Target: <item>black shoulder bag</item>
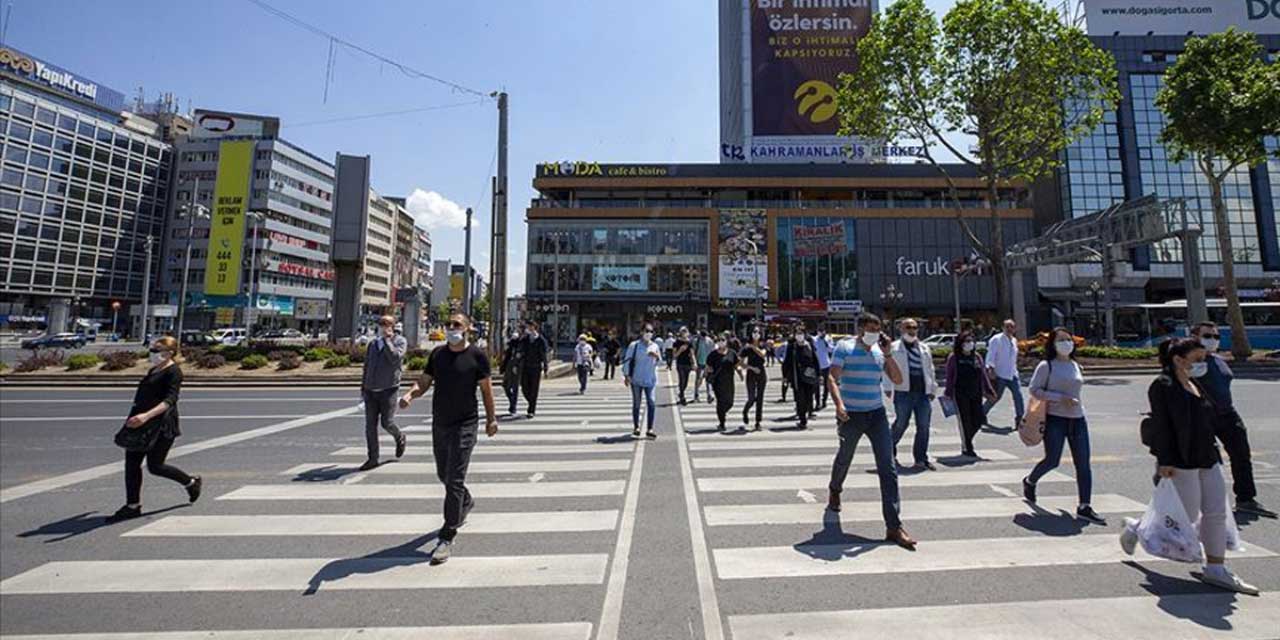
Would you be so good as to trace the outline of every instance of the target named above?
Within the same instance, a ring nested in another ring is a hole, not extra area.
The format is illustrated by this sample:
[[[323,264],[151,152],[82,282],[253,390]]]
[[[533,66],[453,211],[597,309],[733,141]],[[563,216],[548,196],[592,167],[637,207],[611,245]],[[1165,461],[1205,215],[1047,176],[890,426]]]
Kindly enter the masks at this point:
[[[119,431],[115,434],[114,441],[116,445],[130,452],[142,452],[152,450],[159,437],[164,420],[168,413],[167,411],[164,415],[154,418],[140,427],[131,428],[126,425],[122,425]]]

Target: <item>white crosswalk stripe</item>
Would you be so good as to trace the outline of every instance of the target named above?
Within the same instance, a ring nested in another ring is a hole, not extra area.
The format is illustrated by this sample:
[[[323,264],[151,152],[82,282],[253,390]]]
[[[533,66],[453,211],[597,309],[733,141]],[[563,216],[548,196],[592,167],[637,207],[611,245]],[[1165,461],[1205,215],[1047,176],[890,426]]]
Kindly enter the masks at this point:
[[[699,490],[705,492],[727,492],[826,489],[830,481],[830,473],[817,475],[783,475],[698,478]],[[1026,474],[1026,469],[979,469],[938,472],[899,476],[899,485],[903,487],[945,487],[967,485],[1005,484],[1018,484]],[[879,481],[876,475],[851,471],[843,486],[847,489],[878,487]],[[1055,470],[1043,477],[1040,483],[1067,482],[1072,479]]]
[[[538,472],[580,472],[626,470],[631,463],[628,459],[590,459],[584,460],[514,461],[488,462],[471,462],[467,474],[529,473]],[[382,465],[367,473],[385,475],[430,475],[436,473],[435,463],[395,462]],[[293,467],[281,473],[281,475],[299,475],[334,470],[336,465],[329,463],[310,463]]]
[[[379,514],[340,515],[316,514],[303,515],[201,516],[173,516],[125,533],[125,537],[170,536],[176,537],[255,536],[415,535],[438,529],[443,522],[439,515],[385,513]],[[474,513],[467,518],[466,533],[564,532],[573,531],[607,531],[615,528],[618,510],[517,513]]]
[[[443,498],[446,493],[440,484],[376,483],[343,484],[321,483],[282,483],[266,485],[245,485],[219,497],[218,500],[271,500],[294,501],[324,500],[341,501],[364,500],[417,500]],[[468,483],[467,487],[476,499],[502,499],[555,498],[622,495],[626,487],[624,480],[571,482],[482,482]]]
[[[903,518],[912,521],[973,518],[1011,517],[1021,514],[1054,513],[1071,511],[1076,507],[1075,497],[1050,496],[1040,499],[1036,506],[1030,506],[1020,498],[979,498],[960,500],[907,500],[902,504]],[[825,505],[790,503],[786,504],[714,505],[704,507],[704,515],[708,526],[758,525],[823,523]],[[864,521],[880,521],[882,517],[881,503],[877,501],[843,502],[839,520],[843,522]],[[1118,495],[1098,495],[1091,501],[1095,509],[1108,513],[1142,512],[1146,505]]]
[[[530,446],[508,446],[497,444],[478,446],[474,451],[473,456],[530,456],[576,454],[626,456],[632,453],[631,448],[615,447],[600,444],[590,445],[552,445]],[[350,456],[363,457],[367,455],[365,446],[351,446],[341,448],[331,453],[332,456]],[[426,443],[420,448],[410,448],[406,455],[411,457],[419,455],[432,456],[431,443]],[[383,444],[393,446],[394,442],[389,440]]]
[[[490,640],[497,637],[506,640],[586,640],[592,636],[593,624],[581,622],[562,623],[405,627],[384,627],[297,629],[210,630],[137,633],[92,633],[25,635],[5,635],[5,640],[351,640],[356,637],[365,640],[417,640],[423,638],[434,640]]]

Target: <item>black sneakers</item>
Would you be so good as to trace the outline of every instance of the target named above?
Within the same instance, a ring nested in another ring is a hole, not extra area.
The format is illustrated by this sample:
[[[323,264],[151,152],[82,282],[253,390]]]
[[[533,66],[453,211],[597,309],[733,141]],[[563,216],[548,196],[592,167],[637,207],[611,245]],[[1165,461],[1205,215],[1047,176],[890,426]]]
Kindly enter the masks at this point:
[[[202,487],[202,477],[196,475],[189,484],[185,488],[188,495],[190,503],[195,503],[201,495]]]
[[[369,471],[374,469],[379,466],[379,462],[375,460],[367,460],[357,469],[360,471]]]
[[[653,430],[648,430],[646,435],[649,439],[654,440],[656,440],[658,436],[657,432]]]
[[[1095,512],[1090,505],[1082,505],[1077,508],[1076,513],[1077,517],[1098,525],[1106,525],[1107,523],[1105,519]]]
[[[113,515],[106,517],[106,522],[110,524],[132,519],[140,517],[142,515],[140,507],[131,507],[126,505],[117,510]]]
[[[1036,485],[1030,482],[1028,478],[1024,478],[1022,481],[1023,493],[1025,499],[1032,504],[1036,503]]]
[[[395,457],[398,459],[402,458],[405,452],[407,445],[407,436],[402,433],[396,441],[395,450]]]

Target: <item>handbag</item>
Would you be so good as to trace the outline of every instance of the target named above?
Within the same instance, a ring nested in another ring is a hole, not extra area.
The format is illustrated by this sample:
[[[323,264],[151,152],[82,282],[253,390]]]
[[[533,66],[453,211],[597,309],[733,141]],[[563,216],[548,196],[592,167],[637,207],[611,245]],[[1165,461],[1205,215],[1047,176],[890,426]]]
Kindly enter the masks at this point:
[[[163,419],[156,418],[139,427],[131,428],[124,424],[113,438],[116,445],[130,452],[142,452],[151,450],[159,438]]]
[[[945,418],[949,418],[957,414],[957,407],[955,401],[951,398],[944,395],[938,397],[939,402]]]
[[[1032,395],[1029,402],[1028,411],[1018,426],[1018,434],[1024,445],[1029,447],[1039,445],[1043,440],[1048,404],[1047,402]],[[1052,372],[1052,362],[1049,361],[1049,376],[1047,376],[1042,390],[1047,390],[1049,378]]]
[[[820,382],[819,376],[817,370],[813,367],[805,366],[801,372],[801,380],[804,384],[812,386],[817,386]]]

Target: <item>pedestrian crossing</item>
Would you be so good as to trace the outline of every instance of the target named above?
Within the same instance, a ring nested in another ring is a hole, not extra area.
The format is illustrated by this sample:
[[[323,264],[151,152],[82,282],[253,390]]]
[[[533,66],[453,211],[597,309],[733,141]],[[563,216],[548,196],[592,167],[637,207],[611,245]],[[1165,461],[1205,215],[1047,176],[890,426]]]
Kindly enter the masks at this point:
[[[410,444],[403,460],[386,460],[395,442],[382,434],[384,464],[366,472],[356,469],[366,456],[362,427],[352,420],[331,423],[345,432],[332,450],[319,452],[324,459],[292,459],[251,482],[209,489],[198,510],[181,510],[119,526],[118,544],[145,544],[156,553],[141,559],[63,559],[42,563],[0,581],[4,600],[90,597],[96,594],[182,594],[196,602],[219,593],[279,598],[282,611],[297,597],[319,593],[404,592],[438,598],[464,590],[498,590],[508,594],[474,623],[431,626],[384,626],[382,615],[368,618],[369,626],[321,629],[205,629],[194,631],[126,627],[106,633],[44,634],[11,637],[44,638],[151,638],[169,640],[192,638],[406,638],[560,640],[616,637],[646,442],[630,439],[630,403],[614,401],[622,385],[604,384],[582,396],[570,393],[577,382],[546,381],[535,419],[502,420],[497,437],[479,436],[466,483],[477,505],[459,532],[452,559],[440,566],[430,565],[445,489],[437,480],[429,416],[400,418]],[[533,614],[540,599],[552,602],[564,597],[595,602],[581,618],[555,619],[555,610]],[[257,556],[252,549],[273,540],[287,542],[287,553]],[[193,556],[183,541],[200,541],[202,551]],[[411,542],[387,549],[387,541]],[[351,552],[331,556],[331,550],[347,548]]]
[[[928,452],[939,470],[899,468],[901,516],[908,531],[921,539],[914,552],[883,541],[883,509],[876,475],[870,442],[862,438],[843,486],[841,512],[826,510],[830,470],[838,444],[832,409],[820,410],[805,431],[795,429],[794,405],[777,403],[777,375],[771,376],[761,432],[742,429],[743,390],[740,384],[725,432],[718,431],[714,405],[701,403],[678,407],[679,438],[694,516],[694,554],[705,548],[706,576],[700,576],[700,603],[704,608],[703,626],[706,638],[814,640],[839,637],[998,638],[1272,638],[1280,627],[1280,600],[1273,596],[1244,601],[1221,592],[1167,596],[1078,599],[1071,579],[1063,580],[1058,600],[1020,602],[1017,593],[1003,594],[1008,601],[885,609],[860,608],[857,594],[891,579],[900,584],[911,575],[925,576],[930,585],[953,584],[963,593],[969,576],[987,572],[1061,572],[1065,576],[1080,576],[1079,568],[1135,563],[1159,572],[1179,572],[1178,565],[1143,554],[1125,555],[1117,541],[1121,516],[1141,514],[1147,497],[1098,492],[1091,506],[1111,519],[1111,527],[1091,527],[1075,519],[1075,480],[1066,464],[1040,480],[1040,497],[1034,506],[1021,498],[1019,486],[1041,451],[1024,447],[1013,435],[979,434],[977,444],[982,459],[948,455],[961,450],[956,422],[934,411]],[[1223,607],[1224,601],[1242,605],[1220,628],[1191,622]],[[914,422],[897,448],[898,459],[910,466]],[[1255,544],[1232,559],[1276,558],[1275,552]],[[804,601],[847,600],[846,606],[815,610]],[[851,599],[827,596],[833,585],[850,589]],[[800,594],[777,604],[779,592]],[[1095,467],[1095,488],[1107,486]]]

